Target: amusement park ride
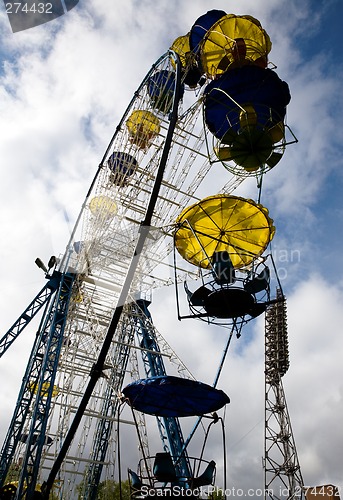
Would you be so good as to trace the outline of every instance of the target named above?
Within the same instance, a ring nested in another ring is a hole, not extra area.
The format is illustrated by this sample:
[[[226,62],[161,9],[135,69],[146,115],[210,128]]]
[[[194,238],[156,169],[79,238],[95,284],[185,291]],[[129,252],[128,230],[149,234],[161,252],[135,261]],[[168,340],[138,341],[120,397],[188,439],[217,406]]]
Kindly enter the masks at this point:
[[[0,341],[1,357],[39,311],[43,312],[0,458],[0,499],[27,498],[96,499],[99,482],[115,476],[120,481],[129,478],[132,498],[165,494],[172,496],[175,486],[186,495],[197,497],[200,488],[216,485],[226,490],[226,448],[219,478],[213,457],[205,458],[205,445],[212,425],[219,422],[225,436],[223,412],[230,401],[228,395],[217,387],[232,336],[239,338],[246,323],[265,313],[265,381],[266,389],[264,470],[266,498],[303,498],[305,493],[281,379],[289,367],[285,300],[269,245],[276,231],[267,209],[261,205],[262,178],[281,161],[286,146],[297,141],[286,122],[286,107],[290,100],[289,88],[267,64],[272,42],[257,19],[213,10],[198,18],[186,36],[180,36],[147,73],[118,125],[92,181],[63,256],[51,258],[47,267],[37,258],[36,262],[44,271],[48,282]],[[192,318],[225,328],[227,342],[214,383],[196,380],[156,329],[148,309],[152,289],[174,284],[178,319]],[[123,475],[119,428],[135,427],[138,440],[137,459]],[[245,179],[256,178],[258,195],[256,201],[232,194]],[[161,440],[160,451],[150,454],[147,419],[156,420]],[[189,445],[199,443],[199,431],[205,432],[204,444],[193,459]],[[183,417],[195,417],[188,437],[184,437]],[[275,296],[271,290],[270,281],[277,283]]]

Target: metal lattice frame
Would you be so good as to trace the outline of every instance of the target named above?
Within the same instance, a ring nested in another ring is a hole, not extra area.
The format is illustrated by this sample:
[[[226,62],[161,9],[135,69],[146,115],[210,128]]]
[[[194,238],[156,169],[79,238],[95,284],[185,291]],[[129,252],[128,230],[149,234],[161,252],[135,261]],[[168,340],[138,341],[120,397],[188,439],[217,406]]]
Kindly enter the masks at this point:
[[[277,300],[273,305],[269,306],[266,312],[265,329],[265,442],[264,461],[265,483],[265,498],[275,499],[284,498],[290,499],[297,498],[303,498],[303,482],[293,433],[284,390],[282,380],[283,375],[287,372],[289,365],[287,326],[286,300],[280,289],[277,289]]]
[[[170,116],[154,110],[160,122],[160,130],[147,147],[141,147],[130,138],[126,122],[132,112],[138,110],[152,110],[151,101],[147,92],[147,79],[157,70],[175,71],[175,54],[169,52],[160,58],[145,78],[134,96],[117,128],[100,164],[82,206],[65,253],[59,264],[59,271],[64,275],[71,272],[76,276],[73,295],[66,316],[63,341],[60,348],[56,378],[57,393],[50,398],[49,419],[46,425],[46,435],[53,442],[43,446],[41,462],[35,464],[38,483],[43,481],[60,452],[94,368],[116,307],[124,305],[118,303],[132,261],[138,259],[128,296],[128,302],[134,301],[137,294],[172,283],[172,260],[170,256],[172,249],[172,228],[177,215],[186,205],[199,200],[203,195],[201,188],[213,168],[213,152],[209,150],[208,132],[203,124],[201,91],[186,93],[183,104],[178,104],[178,114],[166,162],[166,167],[148,228],[142,225],[162,157],[166,154],[165,146],[170,126]],[[84,481],[87,473],[100,462],[103,469],[113,468],[113,461],[104,460],[104,437],[111,426],[107,421],[105,434],[101,428],[102,411],[112,414],[110,379],[112,387],[119,388],[124,370],[116,380],[100,376],[97,380],[79,429],[61,467],[54,483],[62,498],[70,498],[75,492],[75,486]],[[125,152],[135,158],[137,165],[131,180],[113,183],[113,176],[107,165],[110,155],[115,151]],[[108,352],[105,363],[110,373],[116,374],[118,370],[117,360],[121,351],[118,344],[120,324]],[[111,216],[105,204],[95,212],[90,209],[92,198],[105,195],[117,205],[117,214]],[[223,179],[224,186],[214,184],[213,190],[233,191],[245,178],[226,173]],[[13,461],[19,463],[26,452],[25,444],[18,441],[13,449]],[[143,230],[148,235],[139,255],[135,255],[136,245]],[[90,458],[86,448],[93,442],[97,443],[95,448],[97,457]],[[31,416],[28,411],[23,417],[23,428],[29,428]],[[121,362],[123,368],[131,350],[126,351]],[[80,241],[78,252],[73,244]],[[187,100],[195,98],[189,106]],[[211,178],[218,182],[219,176]]]

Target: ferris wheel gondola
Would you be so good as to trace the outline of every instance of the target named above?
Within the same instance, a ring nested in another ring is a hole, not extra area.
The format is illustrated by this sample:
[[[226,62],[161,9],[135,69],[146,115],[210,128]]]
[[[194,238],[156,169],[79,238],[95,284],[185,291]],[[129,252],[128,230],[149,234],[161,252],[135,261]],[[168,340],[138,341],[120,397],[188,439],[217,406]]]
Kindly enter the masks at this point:
[[[189,379],[172,376],[158,376],[135,381],[123,388],[122,392],[131,407],[148,414],[169,417],[183,417],[196,416],[215,412],[230,402],[229,397],[222,391],[202,382]]]
[[[175,223],[175,247],[183,258],[194,265],[207,269],[211,267],[214,253],[226,251],[234,269],[240,269],[248,266],[262,254],[275,234],[275,228],[266,208],[252,200],[236,196],[219,194],[208,197],[182,211]]]
[[[253,65],[248,65],[241,68],[230,69],[217,79],[209,83],[205,89],[204,118],[206,125],[215,137],[214,149],[218,158],[226,166],[231,162],[247,172],[255,173],[259,169],[265,170],[272,168],[280,161],[286,145],[285,134],[286,128],[284,124],[287,106],[290,101],[290,93],[287,83],[281,80],[273,70]]]
[[[191,313],[191,317],[197,317],[214,323],[227,324],[247,321],[263,313],[269,300],[269,272],[261,257],[274,236],[275,228],[266,208],[252,200],[235,196],[221,195],[213,195],[185,209],[179,216],[175,225],[174,241],[177,252],[189,263],[198,267],[200,271],[202,285],[192,293],[185,281],[185,288]],[[263,297],[258,296],[259,292],[263,292]]]
[[[268,33],[263,28],[260,22],[252,16],[246,15],[241,16],[232,14],[228,14],[219,18],[203,35],[203,37],[199,44],[200,59],[202,68],[209,78],[215,78],[236,67],[242,67],[248,65],[258,66],[262,68],[266,68],[268,61],[268,55],[272,46]]]

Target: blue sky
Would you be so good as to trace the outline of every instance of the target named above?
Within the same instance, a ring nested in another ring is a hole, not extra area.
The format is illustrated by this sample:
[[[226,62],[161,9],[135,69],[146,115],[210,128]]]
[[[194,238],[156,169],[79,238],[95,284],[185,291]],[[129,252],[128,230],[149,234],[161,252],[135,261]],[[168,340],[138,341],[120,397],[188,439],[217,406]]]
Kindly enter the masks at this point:
[[[304,479],[311,484],[335,483],[342,488],[342,453],[343,375],[341,361],[343,346],[342,213],[343,164],[342,155],[342,32],[340,27],[343,11],[343,1],[243,0],[239,2],[219,0],[214,4],[210,0],[145,2],[130,1],[118,3],[114,9],[111,1],[81,0],[69,14],[43,26],[12,35],[4,9],[0,13],[0,113],[1,201],[0,222],[2,237],[0,245],[1,293],[0,314],[2,332],[6,331],[43,285],[45,280],[33,262],[38,255],[47,261],[52,253],[63,253],[70,229],[65,219],[65,210],[72,225],[91,180],[117,123],[141,80],[158,57],[167,50],[175,38],[186,33],[198,16],[213,8],[222,9],[229,13],[253,15],[261,21],[273,43],[270,59],[276,66],[278,75],[289,84],[292,98],[286,119],[300,142],[288,147],[279,165],[265,176],[261,201],[269,208],[277,229],[272,248],[287,272],[282,284],[288,299],[291,367],[284,380]],[[260,362],[263,357],[263,323],[259,320],[249,326],[246,338],[234,343],[223,374],[223,383],[231,398],[228,455],[230,459],[229,481],[236,487],[246,483],[246,467],[251,467],[251,478],[260,488],[260,458],[263,453],[263,376]],[[156,292],[152,308],[155,323],[183,360],[204,381],[212,381],[224,340],[216,329],[209,331],[200,323],[181,325],[172,314],[166,315],[164,310],[173,311],[175,297],[168,289]],[[1,389],[1,429],[5,428],[11,414],[22,372],[13,368],[19,359],[26,359],[32,333],[0,361],[0,378],[10,381]],[[239,196],[256,196],[255,186],[249,183],[239,188]],[[185,348],[183,331],[188,333],[192,352]]]

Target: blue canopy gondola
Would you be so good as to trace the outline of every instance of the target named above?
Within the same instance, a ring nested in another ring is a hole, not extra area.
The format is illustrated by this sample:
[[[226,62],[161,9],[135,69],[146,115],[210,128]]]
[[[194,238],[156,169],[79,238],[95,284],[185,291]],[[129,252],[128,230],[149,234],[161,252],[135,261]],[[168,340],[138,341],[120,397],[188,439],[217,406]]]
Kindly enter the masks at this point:
[[[196,416],[214,412],[221,408],[226,404],[230,402],[229,398],[224,392],[206,384],[198,381],[171,376],[157,376],[138,380],[126,386],[122,391],[131,407],[141,412],[157,416],[166,417],[177,417]]]
[[[217,155],[220,160],[232,160],[251,172],[266,162],[272,168],[282,155],[272,155],[277,143],[284,140],[284,121],[286,113],[286,107],[291,99],[288,84],[280,79],[272,69],[252,65],[230,70],[206,86],[205,93],[204,112],[206,125],[213,134],[220,142]]]
[[[147,84],[147,89],[153,108],[165,114],[169,113],[171,111],[173,102],[175,88],[176,82],[176,76],[174,72],[166,70],[162,70],[155,73],[148,79]],[[182,98],[184,91],[184,87],[182,84],[180,98]]]
[[[248,105],[253,107],[257,126],[270,129],[285,118],[287,105],[291,100],[288,84],[280,79],[275,71],[268,68],[264,69],[254,65],[232,69],[208,84],[205,90],[205,122],[211,132],[225,143],[225,134],[238,131],[247,124],[242,122],[242,107]]]
[[[111,171],[111,183],[118,185],[123,185],[127,183],[129,179],[133,174],[138,166],[137,160],[129,154],[124,152],[117,152],[112,153],[108,159],[107,165]]]

